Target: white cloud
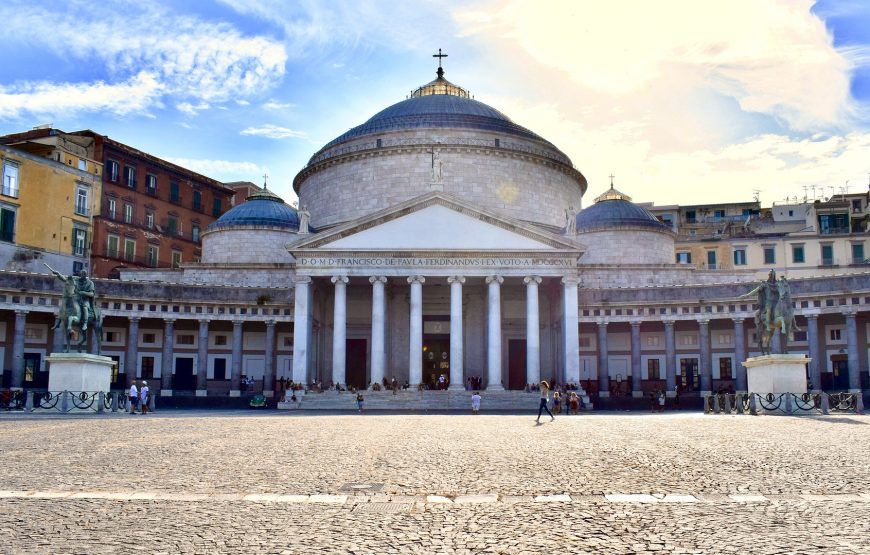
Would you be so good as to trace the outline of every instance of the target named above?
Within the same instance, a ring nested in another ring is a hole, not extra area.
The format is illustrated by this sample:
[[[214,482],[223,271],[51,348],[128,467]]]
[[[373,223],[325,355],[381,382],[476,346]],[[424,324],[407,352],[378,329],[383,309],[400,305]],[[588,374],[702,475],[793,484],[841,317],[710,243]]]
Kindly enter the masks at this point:
[[[296,105],[292,103],[283,103],[270,99],[269,101],[263,104],[263,108],[270,110],[282,110],[295,108]]]
[[[248,127],[240,132],[241,135],[252,136],[260,136],[274,139],[295,138],[302,138],[307,135],[303,132],[297,131],[284,127],[278,126],[271,124],[265,124],[258,127]]]
[[[108,76],[99,82],[59,84],[43,83],[20,83],[4,87],[4,96],[28,94],[35,89],[68,88],[77,89],[122,88],[137,76],[148,75],[153,82],[148,94],[133,95],[142,103],[129,108],[123,96],[102,94],[89,103],[87,96],[74,103],[61,103],[50,112],[61,113],[71,110],[108,110],[119,114],[143,110],[169,99],[183,111],[195,111],[199,105],[216,103],[263,92],[283,78],[286,53],[282,44],[268,38],[245,36],[230,24],[206,22],[193,17],[170,13],[153,3],[129,3],[101,5],[100,9],[81,1],[72,5],[77,17],[31,3],[0,6],[0,17],[4,22],[5,40],[34,42],[73,63],[85,65],[93,64]],[[18,112],[34,112],[28,104],[18,108]],[[17,106],[13,99],[6,104]]]
[[[198,114],[196,112],[208,109],[211,106],[205,102],[201,102],[195,105],[189,102],[183,102],[176,105],[176,108],[180,111],[192,116]]]
[[[268,173],[268,169],[255,163],[247,161],[236,161],[205,159],[175,158],[170,157],[165,158],[172,163],[191,170],[206,176],[225,182],[235,180],[257,181],[263,173]]]
[[[242,99],[237,99],[235,100],[236,104],[237,104],[241,106],[246,106],[250,105],[250,102],[246,100]]]

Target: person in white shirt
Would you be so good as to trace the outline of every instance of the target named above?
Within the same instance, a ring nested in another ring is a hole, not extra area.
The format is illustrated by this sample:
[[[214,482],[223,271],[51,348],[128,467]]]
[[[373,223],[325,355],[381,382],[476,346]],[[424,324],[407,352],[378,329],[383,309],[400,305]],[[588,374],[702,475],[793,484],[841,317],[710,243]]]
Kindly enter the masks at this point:
[[[136,414],[136,408],[138,404],[139,398],[138,388],[134,382],[131,386],[129,392],[130,410],[130,414]]]
[[[149,389],[146,381],[142,381],[142,386],[140,390],[140,406],[141,414],[147,414],[148,409],[149,395]]]
[[[471,398],[472,406],[472,412],[475,416],[479,413],[481,401],[481,397],[479,392],[475,391]]]

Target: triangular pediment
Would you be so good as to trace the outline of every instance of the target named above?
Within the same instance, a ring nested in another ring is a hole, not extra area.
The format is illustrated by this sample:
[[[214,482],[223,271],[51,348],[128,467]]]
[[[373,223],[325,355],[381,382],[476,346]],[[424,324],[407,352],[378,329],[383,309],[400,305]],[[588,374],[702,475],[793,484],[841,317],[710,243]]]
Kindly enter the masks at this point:
[[[306,238],[290,246],[290,251],[317,249],[336,251],[542,251],[579,251],[581,247],[564,237],[552,234],[525,223],[512,220],[483,211],[440,193],[431,193],[394,207]]]

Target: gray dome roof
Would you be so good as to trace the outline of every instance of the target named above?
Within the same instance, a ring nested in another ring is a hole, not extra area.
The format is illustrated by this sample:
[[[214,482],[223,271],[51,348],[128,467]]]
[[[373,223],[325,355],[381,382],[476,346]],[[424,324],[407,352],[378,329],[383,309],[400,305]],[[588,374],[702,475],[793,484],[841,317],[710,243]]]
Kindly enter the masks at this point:
[[[616,198],[600,201],[587,208],[580,211],[576,218],[576,229],[577,233],[621,228],[625,227],[632,228],[646,228],[657,231],[671,232],[670,228],[658,220],[655,216],[645,209],[627,200]]]
[[[267,189],[249,195],[245,202],[234,207],[225,213],[217,220],[208,226],[207,231],[237,227],[257,226],[282,228],[297,232],[299,228],[299,218],[296,210],[284,203],[282,199]]]

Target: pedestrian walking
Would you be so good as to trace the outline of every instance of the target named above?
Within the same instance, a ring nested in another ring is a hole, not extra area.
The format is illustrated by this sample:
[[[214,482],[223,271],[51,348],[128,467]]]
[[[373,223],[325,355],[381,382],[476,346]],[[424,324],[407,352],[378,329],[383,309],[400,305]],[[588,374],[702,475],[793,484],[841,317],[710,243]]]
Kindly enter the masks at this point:
[[[148,410],[149,394],[149,389],[146,381],[142,381],[142,386],[139,393],[140,401],[140,408],[141,414],[147,414]]]
[[[659,412],[663,412],[665,408],[665,404],[666,398],[664,390],[660,390],[659,393],[658,399],[658,403],[659,407],[658,408]]]
[[[358,412],[361,412],[363,408],[364,398],[361,392],[357,392],[356,400],[358,408]]]
[[[130,414],[136,414],[136,409],[138,405],[139,399],[139,393],[135,381],[131,385],[128,396],[130,403]]]
[[[540,395],[539,412],[537,417],[536,422],[539,423],[542,412],[545,411],[550,415],[552,422],[555,419],[553,415],[548,406],[549,389],[549,385],[547,381],[540,381]]]
[[[553,399],[552,406],[553,404],[552,412],[557,414],[561,413],[562,399],[562,395],[557,389],[553,394]]]
[[[476,416],[479,412],[481,403],[481,397],[479,392],[475,391],[471,397],[472,407],[472,414]]]

